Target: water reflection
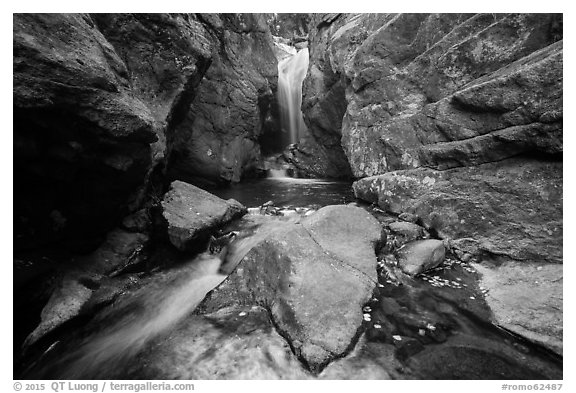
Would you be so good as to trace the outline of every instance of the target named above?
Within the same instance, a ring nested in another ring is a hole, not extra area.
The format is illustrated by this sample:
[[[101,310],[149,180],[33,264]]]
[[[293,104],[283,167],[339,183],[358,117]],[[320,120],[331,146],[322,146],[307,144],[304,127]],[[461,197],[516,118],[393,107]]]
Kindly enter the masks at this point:
[[[346,204],[355,200],[350,182],[315,179],[302,179],[286,177],[275,177],[273,178],[259,179],[247,181],[239,184],[235,184],[225,188],[215,188],[207,190],[224,199],[233,198],[248,207],[254,207],[259,206],[271,200],[276,207],[317,207],[336,204]]]

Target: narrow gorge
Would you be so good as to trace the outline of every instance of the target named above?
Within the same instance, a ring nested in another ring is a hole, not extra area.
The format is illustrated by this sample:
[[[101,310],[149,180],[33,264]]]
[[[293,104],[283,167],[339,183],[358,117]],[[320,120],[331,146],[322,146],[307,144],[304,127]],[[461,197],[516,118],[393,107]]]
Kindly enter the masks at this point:
[[[444,379],[563,380],[563,14],[426,14],[13,14],[13,149],[14,153],[13,362],[15,379],[308,379]]]

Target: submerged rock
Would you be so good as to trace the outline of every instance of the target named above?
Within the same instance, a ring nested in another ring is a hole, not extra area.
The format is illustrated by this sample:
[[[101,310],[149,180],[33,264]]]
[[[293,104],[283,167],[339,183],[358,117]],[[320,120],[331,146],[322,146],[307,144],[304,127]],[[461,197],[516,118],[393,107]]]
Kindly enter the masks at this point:
[[[238,202],[232,199],[225,201],[210,193],[195,186],[179,181],[174,181],[162,201],[162,216],[166,220],[168,236],[171,243],[180,250],[186,250],[194,246],[194,243],[207,239],[209,231],[227,223],[233,219],[244,215],[248,210]]]
[[[399,266],[405,273],[413,276],[435,267],[442,263],[445,255],[445,248],[443,243],[441,240],[431,239],[419,240],[408,243],[398,251],[398,262]]]

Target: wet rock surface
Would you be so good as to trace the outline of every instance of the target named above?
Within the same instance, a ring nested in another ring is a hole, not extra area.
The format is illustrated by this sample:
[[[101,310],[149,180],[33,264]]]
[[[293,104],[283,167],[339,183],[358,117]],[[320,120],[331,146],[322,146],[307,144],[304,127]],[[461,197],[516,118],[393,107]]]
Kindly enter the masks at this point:
[[[443,171],[424,169],[399,171],[360,180],[354,186],[357,195],[364,199],[372,200],[386,210],[396,213],[405,212],[416,215],[427,228],[444,239],[458,258],[463,261],[475,261],[477,269],[483,274],[482,284],[491,290],[487,301],[493,311],[495,323],[561,354],[562,350],[562,210],[562,163],[517,159],[470,168],[459,168]],[[528,294],[536,290],[545,295],[534,297]],[[535,267],[540,266],[541,275]]]
[[[170,175],[184,180],[198,178],[219,182],[238,182],[242,178],[262,171],[260,140],[265,133],[277,133],[273,119],[277,78],[277,61],[274,54],[272,36],[263,14],[229,14],[213,15],[201,14],[211,34],[209,38],[214,49],[211,64],[182,123],[177,127],[171,137],[173,148],[171,162]]]
[[[237,237],[229,244],[226,258],[233,264],[229,278],[217,273],[222,262],[208,251],[182,264],[140,279],[117,295],[110,306],[104,308],[82,327],[52,338],[52,345],[25,375],[46,378],[246,379],[557,379],[562,377],[561,358],[492,324],[489,295],[498,287],[480,279],[485,272],[448,254],[442,264],[424,273],[413,276],[405,275],[394,261],[383,259],[376,264],[374,245],[381,237],[380,226],[364,209],[350,206],[331,206],[311,215],[280,216],[249,214],[224,229],[238,231]],[[103,284],[93,297],[95,303],[105,298],[110,284]],[[320,367],[313,367],[327,355],[331,358]],[[336,354],[339,348],[346,348],[342,358]]]
[[[50,297],[41,312],[39,324],[28,336],[23,344],[25,350],[34,345],[45,336],[80,316],[94,312],[100,304],[110,303],[118,292],[131,282],[120,282],[110,288],[111,292],[105,291],[106,284],[110,283],[109,277],[119,273],[135,265],[141,264],[145,259],[145,249],[148,245],[149,239],[147,235],[142,233],[132,233],[117,229],[108,234],[104,243],[93,252],[85,256],[75,258],[70,263],[71,267],[61,267],[60,271],[51,291]],[[96,299],[107,292],[101,300]]]
[[[277,230],[252,249],[223,285],[213,292],[201,309],[212,311],[230,302],[230,293],[242,294],[251,301],[268,308],[273,322],[279,331],[290,343],[295,353],[311,371],[320,371],[331,359],[344,355],[354,342],[362,321],[362,306],[369,298],[376,276],[374,247],[380,236],[380,226],[365,210],[349,206],[327,206],[303,221]]]
[[[399,256],[398,260],[400,268],[407,274],[412,275],[418,274],[435,267],[442,263],[445,255],[445,248],[442,241],[433,239],[429,239],[427,240],[420,240],[407,243],[403,248],[398,251]]]
[[[171,188],[165,195],[162,202],[162,216],[166,220],[168,237],[171,243],[178,249],[183,251],[191,248],[207,239],[211,231],[246,213],[246,208],[238,202],[232,199],[225,201],[202,189],[180,181],[176,181],[171,184]]]
[[[318,14],[308,18],[309,43],[299,36],[289,40],[300,48],[310,44],[310,69],[304,84],[303,110],[310,134],[276,160],[300,177],[357,177],[353,192],[360,200],[347,206],[322,206],[353,201],[347,183],[285,178],[252,181],[218,195],[246,197],[250,204],[221,199],[185,182],[175,181],[162,200],[167,184],[175,178],[232,183],[261,170],[260,145],[269,143],[274,126],[276,62],[266,14],[14,14],[15,296],[14,372],[16,378],[77,379],[562,379],[563,355],[562,14]]]

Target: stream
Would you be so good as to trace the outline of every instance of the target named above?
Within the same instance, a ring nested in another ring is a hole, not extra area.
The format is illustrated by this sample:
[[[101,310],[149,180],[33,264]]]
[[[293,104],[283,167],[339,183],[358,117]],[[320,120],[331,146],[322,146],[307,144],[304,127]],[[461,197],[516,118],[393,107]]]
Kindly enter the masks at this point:
[[[159,253],[156,258],[179,259],[168,268],[139,274],[137,284],[125,290],[108,306],[104,307],[91,318],[83,320],[53,336],[41,354],[24,368],[22,378],[67,379],[151,378],[143,366],[155,359],[154,350],[164,339],[178,334],[186,320],[209,291],[222,282],[253,246],[287,222],[295,222],[323,206],[355,202],[350,183],[281,177],[247,181],[230,187],[209,190],[222,198],[234,198],[249,208],[249,214],[224,229],[238,233],[224,256],[206,251],[191,257],[175,256],[169,252]],[[351,355],[356,367],[366,370],[376,367],[383,368],[390,379],[562,379],[562,358],[490,323],[490,310],[483,299],[484,292],[477,284],[477,274],[472,267],[448,255],[444,263],[433,271],[411,278],[384,264],[379,263],[379,279],[370,302],[365,307],[364,336]],[[292,378],[315,377],[305,370],[295,376],[288,370],[278,370],[278,375]],[[366,206],[383,224],[395,219]],[[272,200],[276,214],[266,214],[258,207]],[[324,374],[337,378],[351,378],[350,374],[334,374],[329,365]],[[379,370],[375,375],[367,371],[366,378],[382,378]],[[143,352],[147,361],[138,360]]]

